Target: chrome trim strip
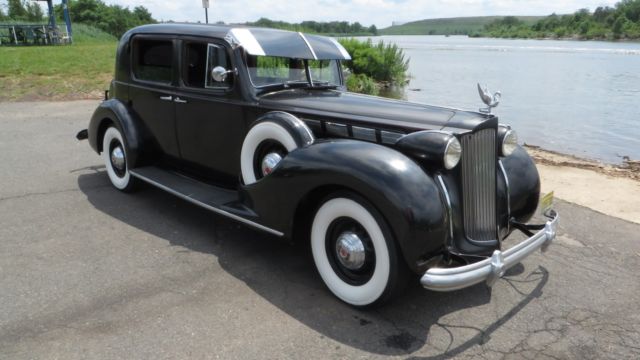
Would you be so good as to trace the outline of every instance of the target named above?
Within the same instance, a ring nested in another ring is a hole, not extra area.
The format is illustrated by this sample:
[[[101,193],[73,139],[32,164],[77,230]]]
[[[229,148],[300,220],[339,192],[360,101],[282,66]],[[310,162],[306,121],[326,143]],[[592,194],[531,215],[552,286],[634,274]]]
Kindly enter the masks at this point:
[[[424,288],[435,291],[451,291],[460,289],[474,285],[484,281],[490,286],[510,268],[519,263],[525,258],[538,249],[544,250],[556,237],[559,216],[555,212],[553,218],[546,222],[544,228],[537,233],[513,247],[505,251],[495,250],[491,257],[469,265],[451,268],[432,268],[426,271],[420,281]]]
[[[442,189],[447,203],[448,214],[449,218],[450,236],[452,240],[454,236],[453,221],[453,214],[451,201],[449,193],[447,188],[441,175],[437,175],[437,178]]]
[[[268,232],[277,236],[281,237],[285,234],[281,232],[251,221],[239,216],[201,202],[197,200],[184,195],[166,186],[135,172],[135,170],[129,170],[131,175],[172,194],[187,201],[211,211],[230,218],[266,232]]]
[[[376,142],[376,137],[375,130],[370,128],[365,128],[356,126],[352,126],[352,128],[353,138],[361,140]]]
[[[499,166],[500,168],[505,181],[506,186],[507,198],[507,208],[508,216],[509,220],[511,218],[510,213],[511,215],[510,200],[510,186],[507,174],[505,168],[504,168],[502,160],[499,160]]]
[[[314,59],[315,60],[317,60],[317,56],[314,50],[306,38],[303,33],[299,32],[298,33],[304,41],[308,47],[311,52]]]
[[[404,134],[395,132],[387,131],[382,131],[380,132],[381,136],[381,142],[384,144],[394,145],[400,138],[404,136]]]
[[[242,47],[251,55],[265,56],[266,55],[263,49],[255,37],[249,29],[243,28],[232,28],[226,36],[231,36],[232,40],[237,44]]]
[[[348,128],[347,125],[338,123],[327,122],[325,123],[326,131],[330,135],[347,137],[349,136]]]
[[[344,60],[350,60],[352,59],[350,55],[344,47],[336,40],[332,37],[329,37],[329,38],[334,44],[338,49],[344,58]]]

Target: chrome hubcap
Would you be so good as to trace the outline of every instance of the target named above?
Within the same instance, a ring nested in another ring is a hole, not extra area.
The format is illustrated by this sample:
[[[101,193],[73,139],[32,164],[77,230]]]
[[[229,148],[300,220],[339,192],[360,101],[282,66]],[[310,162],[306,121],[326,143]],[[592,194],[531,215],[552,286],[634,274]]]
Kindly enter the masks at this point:
[[[365,262],[365,248],[363,242],[357,234],[353,232],[348,231],[340,234],[336,243],[336,249],[337,257],[342,266],[350,270],[356,270],[362,267]]]
[[[117,147],[114,147],[111,153],[111,162],[114,167],[118,170],[123,171],[126,169],[124,152],[120,146],[115,146]]]
[[[272,153],[268,153],[263,159],[261,163],[261,169],[263,176],[269,175],[282,159],[282,157],[279,153],[273,152]]]

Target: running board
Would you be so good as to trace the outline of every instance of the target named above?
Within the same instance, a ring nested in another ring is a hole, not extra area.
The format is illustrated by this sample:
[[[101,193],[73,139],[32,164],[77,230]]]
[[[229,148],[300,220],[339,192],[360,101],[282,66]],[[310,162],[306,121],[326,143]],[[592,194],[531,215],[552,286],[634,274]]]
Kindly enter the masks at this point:
[[[132,176],[159,188],[183,199],[206,209],[256,228],[278,236],[284,236],[282,232],[269,228],[251,220],[248,218],[257,218],[257,214],[245,206],[240,202],[238,192],[221,188],[201,182],[178,173],[153,166],[136,168],[129,171]]]

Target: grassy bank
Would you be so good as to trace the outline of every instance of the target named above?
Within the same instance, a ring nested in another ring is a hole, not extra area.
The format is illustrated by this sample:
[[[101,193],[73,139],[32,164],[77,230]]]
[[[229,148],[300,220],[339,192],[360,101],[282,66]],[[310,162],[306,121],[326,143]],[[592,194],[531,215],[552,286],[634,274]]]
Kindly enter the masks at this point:
[[[113,76],[116,45],[116,38],[94,28],[79,24],[74,26],[75,33],[73,45],[63,46],[0,47],[0,86],[3,90],[0,94],[0,101],[59,100],[94,98],[99,98]]]
[[[382,29],[377,32],[381,35],[471,35],[480,32],[489,24],[503,18],[496,16],[484,16],[482,17],[468,17],[450,18],[428,19],[406,23],[401,25],[397,25]],[[516,18],[526,24],[532,24],[543,18],[536,16],[519,16]]]

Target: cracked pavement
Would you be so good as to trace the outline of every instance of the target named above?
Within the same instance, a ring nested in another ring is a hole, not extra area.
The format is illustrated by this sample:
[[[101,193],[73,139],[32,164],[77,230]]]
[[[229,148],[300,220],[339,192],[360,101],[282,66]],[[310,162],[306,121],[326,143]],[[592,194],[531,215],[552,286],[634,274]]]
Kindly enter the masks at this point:
[[[307,249],[292,246],[201,209],[152,187],[127,196],[111,188],[100,159],[85,142],[75,141],[76,132],[86,127],[97,101],[49,103],[0,103],[0,155],[2,166],[0,185],[0,358],[14,359],[139,358],[363,358],[394,357],[402,358],[563,359],[640,359],[640,226],[564,202],[556,204],[561,217],[558,239],[545,254],[536,253],[508,272],[491,290],[482,285],[450,293],[436,293],[421,289],[417,282],[395,303],[376,310],[359,311],[342,304],[327,291],[315,271]]]

